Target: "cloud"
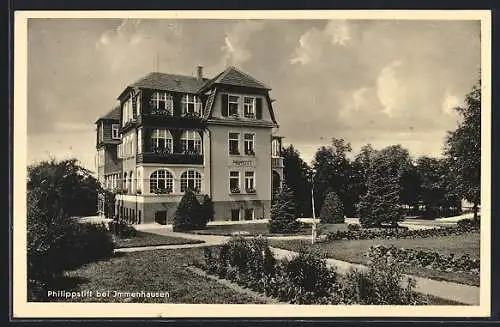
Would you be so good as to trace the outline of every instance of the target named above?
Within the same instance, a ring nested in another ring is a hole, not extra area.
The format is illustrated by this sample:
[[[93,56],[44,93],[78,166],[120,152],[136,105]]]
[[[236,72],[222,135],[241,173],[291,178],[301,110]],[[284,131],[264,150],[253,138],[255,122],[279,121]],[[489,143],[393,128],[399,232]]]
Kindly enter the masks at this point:
[[[458,97],[454,95],[449,93],[449,91],[447,91],[444,96],[443,99],[442,106],[442,110],[445,114],[450,115],[453,113],[455,108],[461,105],[461,101]]]
[[[332,20],[327,22],[323,29],[318,29],[316,26],[308,30],[302,35],[298,41],[298,46],[290,60],[290,64],[295,64],[299,63],[303,65],[310,63],[312,61],[318,60],[322,55],[325,48],[332,46],[347,46],[351,38],[348,22],[344,20]]]
[[[401,60],[396,60],[382,69],[376,81],[377,87],[377,95],[379,100],[383,107],[382,111],[388,116],[391,117],[395,114],[395,112],[404,108],[404,102],[406,98],[406,89],[398,80],[396,76],[396,69],[403,64]]]
[[[263,29],[266,23],[262,21],[244,20],[229,26],[224,38],[224,44],[221,48],[222,60],[225,66],[233,65],[240,66],[253,57],[250,49],[248,49],[247,44],[252,36],[257,32]]]

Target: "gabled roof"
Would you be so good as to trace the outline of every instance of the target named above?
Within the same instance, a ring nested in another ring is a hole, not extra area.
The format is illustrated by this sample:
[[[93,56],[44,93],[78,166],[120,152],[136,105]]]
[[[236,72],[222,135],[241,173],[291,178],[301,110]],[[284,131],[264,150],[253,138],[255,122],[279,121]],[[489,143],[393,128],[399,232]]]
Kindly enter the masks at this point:
[[[268,86],[249,75],[245,73],[233,66],[230,66],[225,70],[209,81],[202,89],[207,89],[216,84],[230,85],[235,86],[239,86],[269,90],[271,89]]]
[[[205,78],[199,81],[196,77],[190,76],[153,72],[149,74],[130,85],[127,89],[130,87],[137,88],[142,88],[159,90],[176,92],[185,93],[197,93],[206,83],[209,80]]]
[[[117,106],[114,108],[105,115],[99,118],[96,122],[96,123],[100,121],[101,120],[108,120],[119,121],[120,119],[120,106]]]

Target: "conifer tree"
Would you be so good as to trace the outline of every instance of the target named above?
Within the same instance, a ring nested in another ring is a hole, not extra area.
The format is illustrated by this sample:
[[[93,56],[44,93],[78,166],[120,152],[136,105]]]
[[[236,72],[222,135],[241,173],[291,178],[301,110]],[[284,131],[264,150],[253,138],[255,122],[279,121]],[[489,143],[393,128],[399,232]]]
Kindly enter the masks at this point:
[[[269,222],[268,226],[270,233],[293,233],[298,231],[300,224],[297,220],[296,213],[296,207],[293,194],[284,181],[280,192],[276,195],[275,200],[271,207],[271,218]]]
[[[383,223],[388,223],[395,224],[403,218],[403,213],[399,202],[399,197],[400,189],[399,180],[401,172],[391,165],[389,154],[383,150],[375,155],[369,169],[367,184],[367,193],[361,197],[358,210],[361,225],[364,227],[372,227],[379,226]]]
[[[343,205],[340,199],[337,194],[338,193],[333,192],[329,192],[326,197],[323,203],[320,214],[321,223],[344,223],[345,219],[344,218],[344,214]]]
[[[173,231],[186,231],[194,229],[198,224],[200,213],[201,211],[200,204],[195,195],[191,190],[187,190],[181,200],[176,211],[174,216],[173,227]]]
[[[213,221],[214,219],[214,208],[212,199],[208,195],[204,195],[203,200],[200,206],[200,211],[199,220],[196,225],[194,229],[204,229],[209,221]]]

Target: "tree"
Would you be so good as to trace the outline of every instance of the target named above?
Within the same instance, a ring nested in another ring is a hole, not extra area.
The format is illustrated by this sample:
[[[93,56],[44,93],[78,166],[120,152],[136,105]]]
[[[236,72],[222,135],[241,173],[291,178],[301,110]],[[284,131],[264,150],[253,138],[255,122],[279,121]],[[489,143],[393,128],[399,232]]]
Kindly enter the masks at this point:
[[[330,146],[319,148],[315,155],[313,162],[313,167],[315,171],[314,182],[315,203],[318,209],[322,206],[324,199],[329,191],[335,191],[343,203],[345,214],[350,215],[354,210],[354,202],[352,194],[349,193],[349,177],[351,174],[351,169],[350,162],[347,155],[352,149],[350,144],[343,139],[339,139],[333,138]]]
[[[437,215],[436,209],[443,201],[446,190],[443,188],[442,181],[442,165],[438,159],[424,156],[417,159],[417,167],[421,180],[421,197],[422,201],[425,206],[425,217],[435,218]]]
[[[399,182],[400,174],[398,167],[394,165],[392,158],[393,152],[390,148],[385,148],[375,155],[372,160],[368,174],[367,187],[367,193],[361,197],[358,210],[361,226],[366,227],[380,226],[383,223],[397,224],[403,217],[403,213],[399,202],[400,186]]]
[[[199,223],[200,217],[201,210],[200,204],[193,191],[187,190],[181,200],[176,211],[174,216],[173,227],[173,231],[188,231],[194,229]]]
[[[460,114],[461,119],[456,130],[448,132],[445,143],[444,153],[448,161],[450,170],[454,178],[454,186],[457,194],[473,204],[474,220],[478,218],[478,207],[480,203],[480,180],[481,158],[481,82],[479,81],[473,87],[471,92],[466,95],[464,105],[454,109]]]
[[[282,155],[284,159],[284,179],[286,180],[288,185],[293,192],[296,208],[297,216],[302,217],[309,217],[312,215],[311,208],[311,196],[310,167],[302,159],[299,152],[295,149],[293,145],[290,145],[282,150]]]
[[[43,205],[47,206],[43,209],[53,216],[59,214],[59,209],[63,209],[64,215],[71,216],[82,216],[95,215],[97,207],[97,199],[100,186],[97,180],[91,175],[90,171],[79,165],[77,159],[70,159],[59,161],[52,159],[49,161],[43,161],[28,167],[28,179],[27,186],[28,190],[36,188],[41,192],[40,196],[44,197]]]
[[[268,227],[270,233],[293,233],[298,231],[300,224],[297,220],[296,213],[296,208],[292,191],[290,190],[285,181],[284,180],[281,190],[277,195],[274,202],[271,207],[271,219],[269,220]]]
[[[214,219],[214,209],[213,202],[210,196],[206,195],[203,196],[203,200],[200,206],[200,210],[201,212],[199,216],[200,218],[199,224],[197,224],[196,229],[204,229],[209,221],[213,221]]]
[[[343,207],[342,203],[338,196],[335,192],[331,192],[327,194],[327,195],[323,203],[320,214],[321,223],[344,223],[345,219]]]
[[[367,145],[362,146],[359,153],[355,157],[351,164],[351,172],[349,180],[349,192],[352,194],[355,205],[358,205],[362,195],[366,194],[367,188],[367,182],[370,165],[372,159],[376,151],[370,144],[365,144]]]

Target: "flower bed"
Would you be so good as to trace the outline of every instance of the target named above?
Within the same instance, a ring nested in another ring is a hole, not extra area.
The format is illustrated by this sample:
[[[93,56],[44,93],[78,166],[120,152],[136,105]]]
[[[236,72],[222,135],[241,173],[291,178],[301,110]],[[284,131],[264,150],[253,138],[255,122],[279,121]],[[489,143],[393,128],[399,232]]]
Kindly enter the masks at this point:
[[[473,274],[479,274],[480,268],[480,259],[472,259],[466,254],[460,256],[456,256],[452,254],[448,256],[441,255],[436,252],[413,249],[409,249],[397,248],[392,245],[387,247],[382,245],[378,245],[370,247],[370,248],[366,255],[371,259],[378,259],[383,257],[391,259],[398,263],[406,265],[417,266],[440,271],[453,272],[463,272]]]
[[[242,237],[233,237],[230,241],[219,248],[204,248],[204,262],[195,264],[208,273],[233,282],[239,285],[283,302],[295,304],[420,304],[427,303],[419,299],[414,291],[415,284],[413,280],[403,283],[404,279],[402,272],[397,265],[387,265],[386,258],[382,256],[371,265],[368,271],[351,270],[347,276],[339,276],[334,268],[328,266],[325,258],[315,251],[302,251],[290,259],[278,260],[274,258],[265,238],[246,239]]]
[[[420,238],[435,237],[455,235],[461,235],[465,233],[475,232],[479,231],[479,223],[470,219],[464,219],[459,221],[455,227],[452,227],[410,230],[406,228],[386,228],[377,230],[369,229],[364,229],[356,230],[352,228],[346,231],[337,231],[328,233],[326,238],[330,241],[341,240],[353,240],[376,239],[391,239],[414,238]]]

